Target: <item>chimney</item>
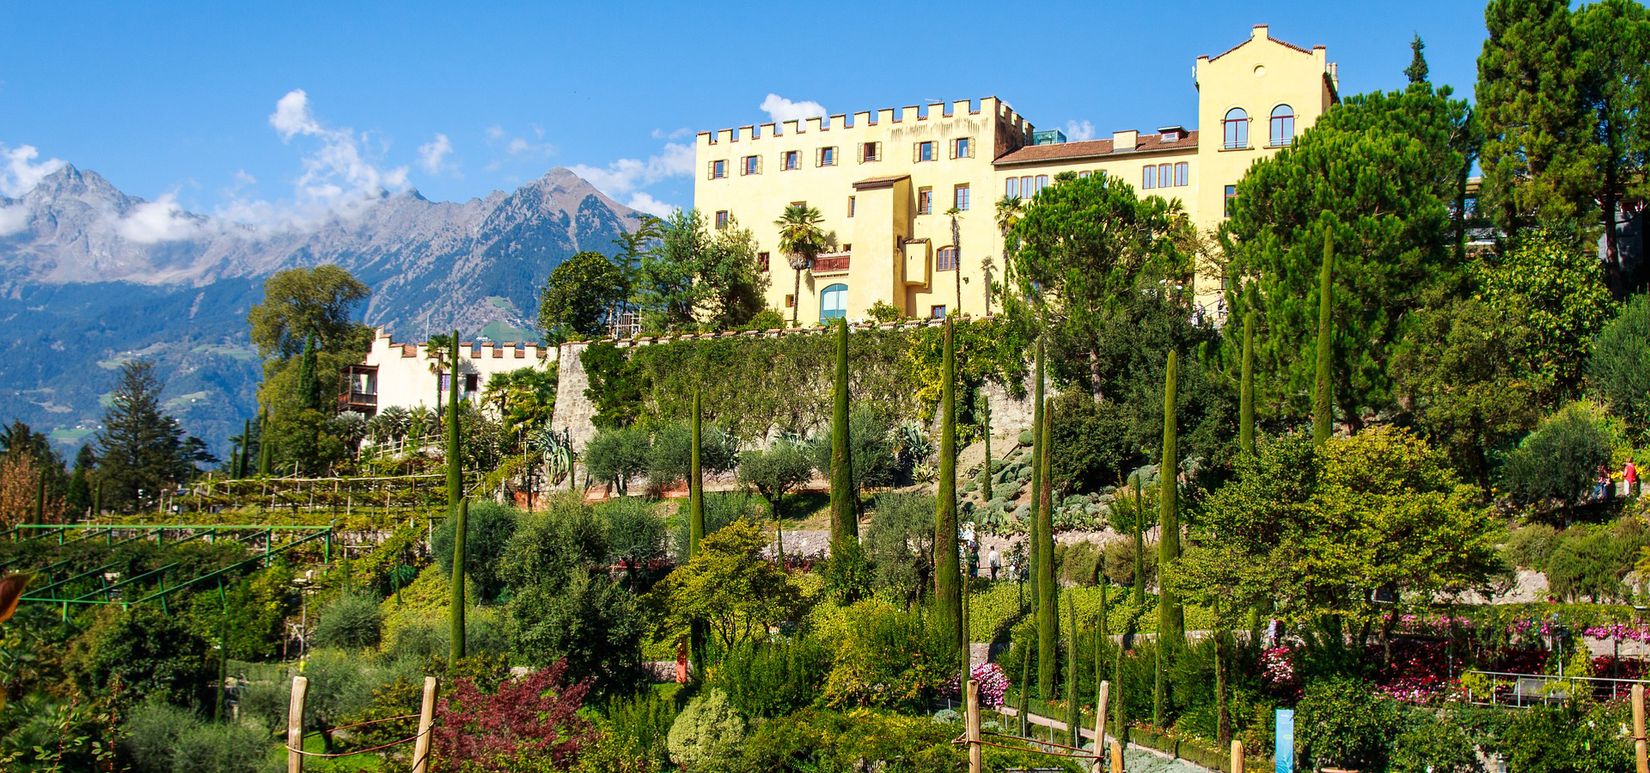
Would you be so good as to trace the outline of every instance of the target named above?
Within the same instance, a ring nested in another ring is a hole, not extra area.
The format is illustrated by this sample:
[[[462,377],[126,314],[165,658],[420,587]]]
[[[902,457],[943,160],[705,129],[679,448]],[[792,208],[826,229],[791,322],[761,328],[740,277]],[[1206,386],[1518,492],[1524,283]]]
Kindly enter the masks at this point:
[[[1265,24],[1256,24],[1252,30],[1252,39],[1259,40],[1269,40],[1269,25]]]
[[[1133,129],[1128,130],[1123,130],[1114,132],[1113,139],[1113,152],[1126,152],[1133,151],[1137,148],[1138,140],[1138,131]]]

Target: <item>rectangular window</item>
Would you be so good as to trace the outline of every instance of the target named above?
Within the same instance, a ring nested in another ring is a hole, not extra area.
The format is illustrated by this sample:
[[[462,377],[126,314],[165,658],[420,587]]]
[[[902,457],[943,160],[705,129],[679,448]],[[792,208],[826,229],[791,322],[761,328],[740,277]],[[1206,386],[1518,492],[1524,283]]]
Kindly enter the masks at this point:
[[[1084,170],[1078,173],[1078,179],[1088,179],[1091,175],[1091,171]]]
[[[1224,188],[1224,217],[1232,217],[1235,202],[1236,192],[1235,185],[1226,185]]]
[[[837,147],[821,147],[818,152],[817,165],[822,167],[829,166],[835,166],[837,162],[836,159]]]
[[[1049,182],[1049,177],[1046,175],[1036,175],[1036,190],[1039,192],[1048,186]]]
[[[935,143],[931,141],[916,142],[916,161],[923,162],[932,161],[936,159],[935,150]]]
[[[1164,163],[1157,166],[1158,180],[1158,187],[1162,188],[1171,187],[1172,183],[1171,164]]]
[[[756,155],[744,156],[742,162],[742,175],[754,175],[760,173],[760,156]]]
[[[1016,177],[1008,177],[1005,182],[1005,196],[1009,198],[1020,198],[1020,192],[1019,179]]]
[[[974,154],[972,138],[965,137],[952,140],[952,158],[972,158]]]
[[[796,301],[795,295],[791,294],[785,294],[784,308],[794,308]],[[691,448],[691,442],[690,444],[690,450]]]
[[[719,179],[726,178],[728,173],[726,160],[716,160],[711,162],[709,175],[711,179]]]
[[[956,246],[947,246],[939,249],[936,254],[936,271],[953,271],[957,269],[958,265],[958,254]]]
[[[464,393],[473,393],[477,391],[479,387],[479,374],[471,373],[464,376]]]
[[[1152,189],[1156,187],[1156,172],[1154,166],[1148,165],[1143,168],[1142,189]]]
[[[1175,185],[1183,187],[1189,185],[1189,162],[1177,162],[1174,166]]]
[[[970,186],[967,184],[959,184],[954,187],[954,199],[953,206],[960,211],[967,211],[969,208]]]
[[[944,319],[946,315],[946,305],[932,305],[930,311],[930,317],[933,319]]]
[[[1020,180],[1021,196],[1025,198],[1031,198],[1035,195],[1034,182],[1034,178],[1030,176],[1021,176]]]
[[[879,161],[881,157],[881,142],[866,142],[862,143],[861,156],[862,162],[872,162]]]
[[[726,210],[715,211],[714,220],[715,228],[719,230],[727,228],[730,220],[730,213]]]
[[[852,196],[848,196],[847,217],[854,217],[856,210],[856,197]]]
[[[795,170],[800,168],[800,151],[787,151],[783,153],[783,170]]]
[[[932,203],[932,190],[928,187],[919,188],[917,200],[917,214],[930,214]]]
[[[759,252],[757,256],[757,262],[759,270],[763,272],[769,271],[770,265],[770,252]]]

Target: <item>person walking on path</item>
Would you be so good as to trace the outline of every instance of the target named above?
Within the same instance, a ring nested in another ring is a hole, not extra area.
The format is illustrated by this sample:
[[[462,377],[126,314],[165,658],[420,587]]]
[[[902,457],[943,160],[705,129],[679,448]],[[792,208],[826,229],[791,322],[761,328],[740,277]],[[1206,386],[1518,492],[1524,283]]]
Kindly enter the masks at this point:
[[[997,548],[993,545],[988,554],[988,563],[991,581],[996,581],[1001,564],[1000,555]]]
[[[1623,471],[1623,478],[1627,496],[1635,496],[1639,493],[1638,488],[1638,479],[1636,465],[1630,456],[1625,463]]]

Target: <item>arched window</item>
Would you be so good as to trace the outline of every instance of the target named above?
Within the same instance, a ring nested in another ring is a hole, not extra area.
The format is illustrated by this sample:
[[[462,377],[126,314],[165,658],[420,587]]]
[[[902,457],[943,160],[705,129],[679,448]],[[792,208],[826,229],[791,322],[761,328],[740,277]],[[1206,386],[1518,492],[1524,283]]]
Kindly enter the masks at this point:
[[[1228,149],[1247,148],[1249,144],[1248,137],[1248,131],[1249,119],[1245,110],[1241,108],[1232,108],[1227,113],[1223,122],[1224,136],[1224,147]]]
[[[957,248],[953,246],[940,247],[936,254],[936,271],[952,271],[957,269],[958,260],[957,253]]]
[[[1290,105],[1280,104],[1273,109],[1270,116],[1270,144],[1275,147],[1291,145],[1295,128],[1295,115]]]
[[[838,283],[827,286],[820,292],[820,322],[825,322],[846,317],[847,284]]]

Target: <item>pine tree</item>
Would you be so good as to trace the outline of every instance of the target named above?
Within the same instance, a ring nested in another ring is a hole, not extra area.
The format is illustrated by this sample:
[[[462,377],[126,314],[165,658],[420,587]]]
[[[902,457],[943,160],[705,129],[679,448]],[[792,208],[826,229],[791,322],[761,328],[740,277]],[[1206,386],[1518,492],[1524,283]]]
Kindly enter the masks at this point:
[[[1052,501],[1048,436],[1052,410],[1046,404],[1042,414],[1044,440],[1038,465],[1039,491],[1036,510],[1037,530],[1035,548],[1038,557],[1035,566],[1038,578],[1037,595],[1038,604],[1037,621],[1039,648],[1039,693],[1046,699],[1053,698],[1058,632],[1055,577],[1053,572]]]
[[[1040,574],[1038,567],[1039,556],[1037,547],[1040,543],[1036,513],[1040,500],[1041,482],[1040,467],[1042,463],[1044,440],[1045,369],[1043,338],[1039,335],[1034,358],[1033,415],[1033,442],[1031,452],[1031,516],[1028,532],[1027,568],[1030,579],[1030,593],[1034,600],[1040,598],[1039,590]]]
[[[948,318],[944,324],[943,340],[941,413],[942,417],[933,547],[935,595],[937,625],[959,649],[966,648],[966,637],[962,625],[961,569],[959,555],[956,492],[956,435],[955,362],[953,324]]]
[[[1429,82],[1429,68],[1423,52],[1426,45],[1417,33],[1413,38],[1411,43],[1412,55],[1412,60],[1409,66],[1405,68],[1404,72],[1410,84],[1421,84]]]
[[[848,328],[846,320],[837,320],[837,340],[833,402],[830,489],[832,543],[842,540],[858,540],[857,493],[854,488],[849,440]]]
[[[690,466],[689,475],[689,512],[690,516],[689,557],[697,555],[699,547],[705,536],[705,518],[701,461],[702,415],[702,396],[700,388],[695,388],[692,403]]]
[[[148,361],[134,360],[121,365],[121,375],[97,436],[98,478],[108,484],[105,503],[113,509],[127,511],[152,506],[154,497],[167,487],[185,482],[195,472],[196,446],[185,434],[177,420],[164,412],[161,400],[164,384]]]
[[[1239,448],[1242,453],[1250,455],[1255,454],[1256,430],[1256,422],[1254,400],[1254,329],[1256,314],[1252,309],[1244,315],[1243,343],[1240,379],[1240,409]]]
[[[83,445],[77,453],[69,481],[66,496],[66,502],[71,512],[77,517],[85,515],[92,507],[92,472],[96,465],[96,456],[89,445]]]
[[[459,386],[460,363],[459,359],[458,332],[455,328],[453,334],[451,352],[451,375],[449,379],[446,442],[446,480],[449,505],[449,516],[455,519],[454,564],[452,573],[451,646],[449,657],[449,668],[465,656],[465,590],[464,583],[465,537],[467,530],[468,500],[462,495],[462,449]]]
[[[1523,230],[1538,223],[1552,229],[1566,229],[1580,237],[1585,232],[1583,225],[1596,223],[1593,127],[1583,97],[1583,76],[1577,65],[1577,42],[1568,0],[1491,0],[1484,11],[1488,34],[1478,59],[1475,118],[1484,131],[1480,161],[1483,179],[1478,207],[1514,242]]]
[[[467,497],[458,502],[453,515],[455,520],[453,564],[451,570],[450,629],[449,669],[466,656],[466,579],[465,570],[467,527],[469,504]]]
[[[1333,244],[1330,232],[1326,228],[1324,239],[1323,258],[1320,272],[1318,328],[1316,346],[1316,371],[1313,408],[1314,442],[1321,445],[1333,435],[1332,366],[1334,326],[1332,316],[1333,277]]]

